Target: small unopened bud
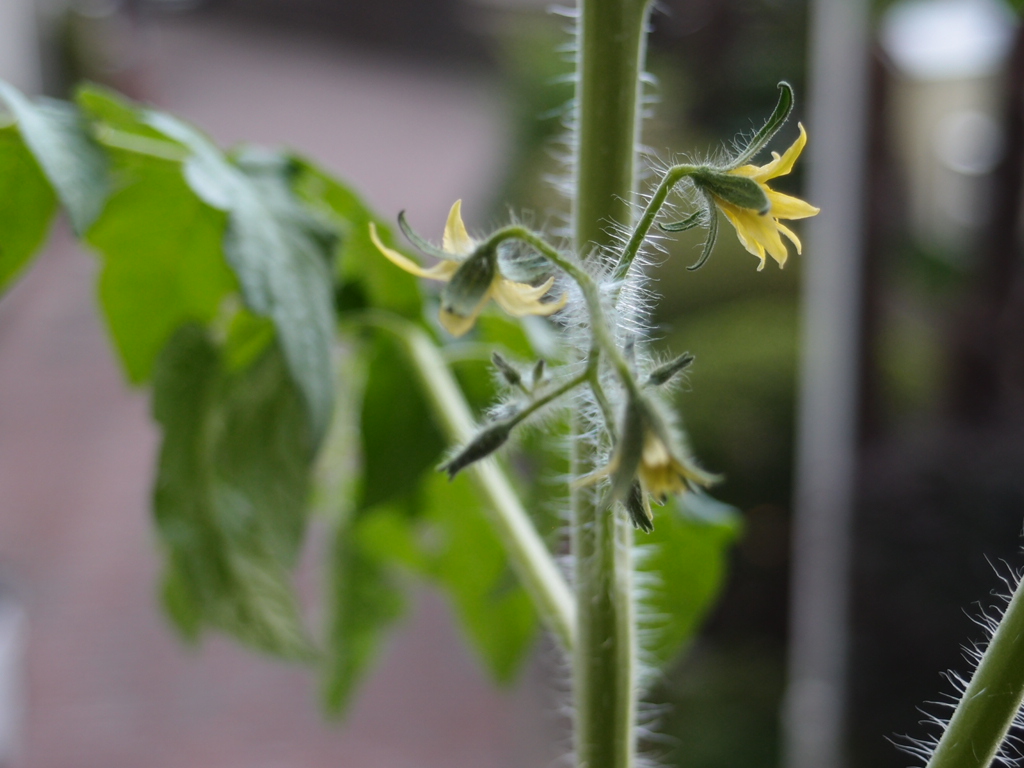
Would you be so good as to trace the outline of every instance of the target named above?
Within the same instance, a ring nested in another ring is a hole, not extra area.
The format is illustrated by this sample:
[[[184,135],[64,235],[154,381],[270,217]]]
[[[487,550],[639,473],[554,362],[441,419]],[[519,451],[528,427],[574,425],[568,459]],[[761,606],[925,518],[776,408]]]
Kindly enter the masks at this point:
[[[624,501],[627,497],[641,461],[644,444],[644,437],[647,427],[645,421],[645,408],[632,397],[627,402],[619,432],[620,436],[615,448],[614,469],[611,475],[611,495],[614,500]]]
[[[661,386],[671,381],[674,377],[688,368],[694,360],[694,356],[688,353],[684,354],[671,361],[659,366],[649,373],[648,377],[645,383],[649,386]]]
[[[487,457],[503,446],[507,441],[511,433],[512,425],[507,422],[498,422],[486,428],[482,431],[454,457],[440,467],[440,470],[448,473],[449,479],[453,479],[458,472],[473,463]]]
[[[519,387],[523,381],[519,370],[501,355],[497,352],[492,352],[492,362],[497,370],[508,384],[513,387]]]
[[[690,177],[700,189],[709,193],[715,198],[737,207],[753,210],[763,215],[770,211],[770,201],[761,186],[751,178],[717,170],[712,168],[701,168]]]
[[[654,529],[653,522],[653,516],[648,499],[639,482],[634,480],[625,502],[626,508],[635,527],[647,533],[651,533]]]
[[[636,340],[635,336],[631,334],[625,340],[623,348],[623,353],[626,360],[631,369],[635,372],[636,362]]]
[[[541,358],[537,360],[532,372],[532,387],[536,388],[544,379],[546,371],[546,363],[545,359]]]

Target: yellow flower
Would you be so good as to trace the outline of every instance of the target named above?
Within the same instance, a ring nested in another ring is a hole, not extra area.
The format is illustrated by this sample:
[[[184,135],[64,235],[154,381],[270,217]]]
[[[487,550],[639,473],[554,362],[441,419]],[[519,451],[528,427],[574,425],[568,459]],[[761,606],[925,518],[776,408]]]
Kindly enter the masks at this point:
[[[692,466],[688,466],[678,459],[655,430],[648,428],[644,434],[640,462],[637,468],[637,475],[644,490],[663,504],[669,495],[688,491],[692,484],[707,485],[712,481],[709,477]]]
[[[374,224],[370,222],[370,237],[380,252],[393,263],[410,274],[447,283],[442,295],[440,322],[453,336],[461,336],[470,329],[489,300],[494,299],[505,311],[514,316],[537,315],[548,316],[564,307],[568,297],[565,293],[559,300],[545,303],[541,301],[554,284],[554,276],[537,286],[511,281],[502,275],[497,263],[497,254],[492,250],[479,250],[477,242],[469,236],[461,216],[461,200],[457,200],[451,208],[443,235],[442,248],[445,257],[433,267],[424,268],[381,242]]]
[[[767,182],[790,172],[806,144],[807,136],[804,127],[799,124],[800,135],[783,155],[773,152],[773,160],[764,166],[745,165],[726,171],[727,174],[749,178],[755,181],[768,198],[770,209],[764,213],[732,203],[711,192],[714,202],[732,224],[742,245],[760,259],[759,271],[764,268],[766,251],[781,267],[785,264],[788,254],[787,247],[779,235],[783,235],[791,241],[799,254],[801,250],[801,241],[789,228],[780,223],[780,219],[791,220],[806,218],[817,214],[820,209],[798,198],[770,189]]]
[[[611,478],[611,497],[623,501],[637,527],[649,532],[653,528],[648,495],[664,504],[670,494],[680,494],[698,487],[707,487],[716,481],[716,477],[699,469],[693,462],[685,458],[680,446],[681,438],[671,430],[648,402],[631,398],[625,410],[620,436],[614,453],[606,466],[576,481],[576,487],[590,485],[606,477]]]

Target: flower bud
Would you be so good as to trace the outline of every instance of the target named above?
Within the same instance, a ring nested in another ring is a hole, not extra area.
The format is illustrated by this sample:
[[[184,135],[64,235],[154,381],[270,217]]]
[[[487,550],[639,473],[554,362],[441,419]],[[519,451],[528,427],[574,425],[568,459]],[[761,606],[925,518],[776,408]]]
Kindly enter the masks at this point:
[[[519,387],[522,383],[522,378],[519,370],[501,355],[497,352],[492,352],[492,362],[497,370],[505,381],[512,387]]]
[[[531,386],[535,388],[544,380],[546,371],[546,362],[543,358],[539,358],[533,368],[531,382]]]
[[[473,463],[487,457],[505,444],[509,438],[513,424],[507,422],[498,422],[489,426],[482,431],[456,455],[439,468],[448,474],[449,479],[453,479],[458,472]]]
[[[649,373],[645,384],[649,386],[660,386],[669,382],[677,375],[688,368],[694,360],[694,356],[688,353],[684,353],[675,359],[660,366],[659,366]]]

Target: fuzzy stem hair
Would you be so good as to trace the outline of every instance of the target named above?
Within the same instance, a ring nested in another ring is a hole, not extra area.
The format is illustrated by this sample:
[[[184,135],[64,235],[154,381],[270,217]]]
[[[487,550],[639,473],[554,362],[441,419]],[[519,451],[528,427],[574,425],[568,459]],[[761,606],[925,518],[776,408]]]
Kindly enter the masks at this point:
[[[928,762],[927,768],[987,768],[997,756],[1024,700],[1024,580],[1018,580],[1012,598],[955,710],[951,719]]]

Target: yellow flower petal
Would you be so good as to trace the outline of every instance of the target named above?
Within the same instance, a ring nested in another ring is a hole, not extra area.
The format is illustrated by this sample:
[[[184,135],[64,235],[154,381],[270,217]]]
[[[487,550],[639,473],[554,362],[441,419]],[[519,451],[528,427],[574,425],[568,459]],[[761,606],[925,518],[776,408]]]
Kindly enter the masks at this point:
[[[420,277],[442,281],[449,280],[460,264],[455,261],[443,260],[433,267],[425,269],[397,251],[384,245],[380,239],[374,223],[370,221],[369,228],[371,241],[386,258],[400,268],[409,273]]]
[[[802,124],[798,124],[800,133],[798,137],[780,158],[777,153],[773,153],[773,161],[761,167],[756,175],[751,177],[761,182],[789,174],[807,142],[807,134]]]
[[[528,284],[515,282],[501,278],[496,281],[493,292],[493,298],[505,311],[514,316],[535,315],[550,315],[564,307],[568,299],[568,295],[564,294],[558,301],[543,303],[539,300],[549,291],[554,282],[553,276],[539,286],[534,287]]]
[[[443,250],[458,256],[468,256],[476,247],[475,241],[468,234],[461,216],[461,199],[452,204],[444,231],[442,246]]]
[[[736,230],[738,238],[745,249],[760,259],[758,271],[764,268],[766,251],[780,264],[786,261],[786,249],[774,228],[776,222],[768,215],[762,216],[752,211],[716,201]],[[770,231],[765,225],[770,224]]]
[[[796,220],[810,217],[819,213],[820,209],[798,198],[768,189],[767,193],[771,206],[769,214],[776,219]]]
[[[776,223],[779,232],[788,238],[792,242],[796,249],[798,255],[802,253],[802,245],[797,235],[788,228],[780,223]]]

